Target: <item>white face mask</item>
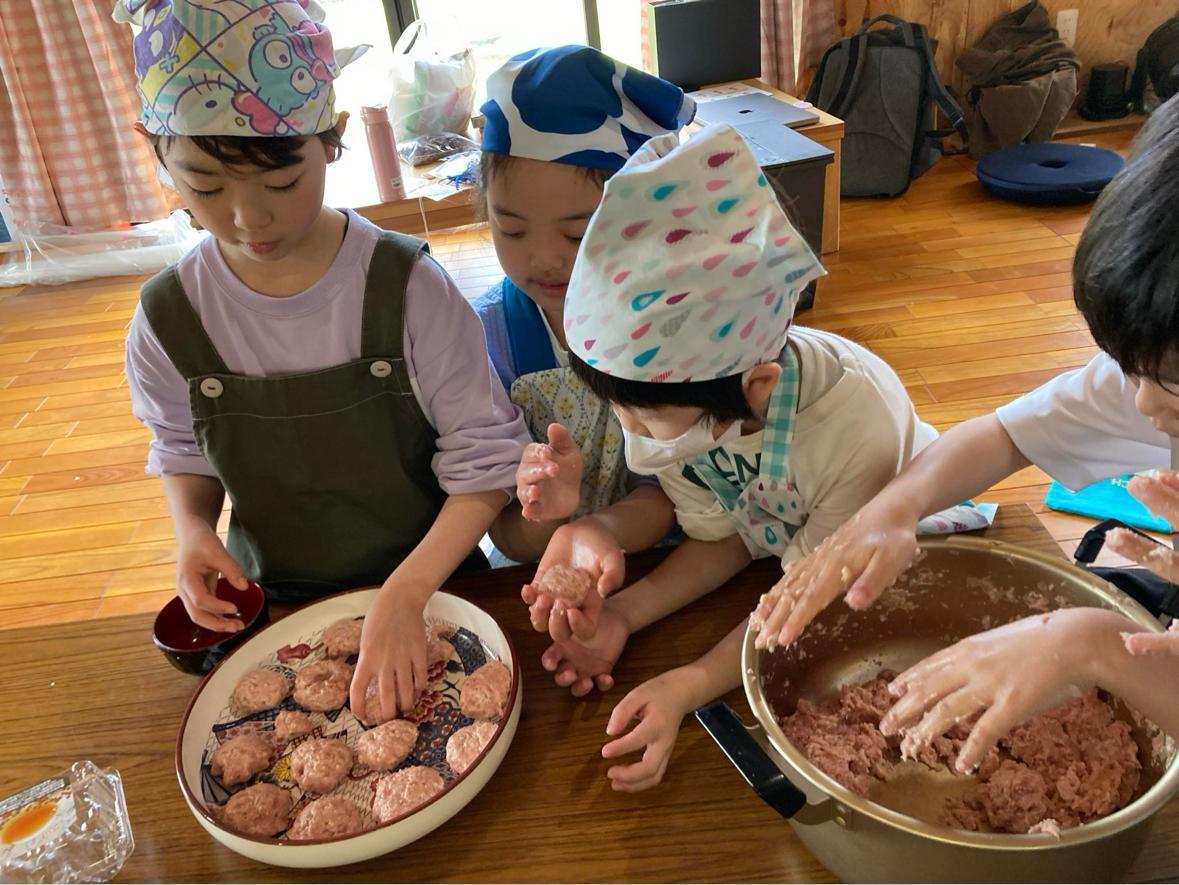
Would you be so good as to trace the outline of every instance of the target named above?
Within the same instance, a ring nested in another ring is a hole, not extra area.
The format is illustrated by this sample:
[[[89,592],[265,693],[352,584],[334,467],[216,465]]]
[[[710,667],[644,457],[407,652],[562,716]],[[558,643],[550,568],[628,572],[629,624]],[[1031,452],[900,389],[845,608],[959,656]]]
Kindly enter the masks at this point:
[[[625,447],[625,458],[630,471],[642,475],[649,475],[678,463],[692,460],[696,457],[739,437],[741,430],[741,422],[735,419],[718,439],[713,437],[711,421],[703,417],[684,433],[672,440],[659,440],[623,431]]]

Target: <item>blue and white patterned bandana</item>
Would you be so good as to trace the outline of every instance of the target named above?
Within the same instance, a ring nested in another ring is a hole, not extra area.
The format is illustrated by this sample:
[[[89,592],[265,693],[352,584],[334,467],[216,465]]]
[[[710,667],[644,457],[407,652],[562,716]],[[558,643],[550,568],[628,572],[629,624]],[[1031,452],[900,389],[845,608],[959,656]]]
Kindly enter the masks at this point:
[[[678,131],[695,117],[695,102],[677,86],[615,60],[597,50],[583,45],[569,45],[557,48],[531,50],[512,58],[490,76],[487,83],[487,101],[480,109],[486,120],[481,144],[484,151],[584,167],[617,171],[642,144],[652,137]]]

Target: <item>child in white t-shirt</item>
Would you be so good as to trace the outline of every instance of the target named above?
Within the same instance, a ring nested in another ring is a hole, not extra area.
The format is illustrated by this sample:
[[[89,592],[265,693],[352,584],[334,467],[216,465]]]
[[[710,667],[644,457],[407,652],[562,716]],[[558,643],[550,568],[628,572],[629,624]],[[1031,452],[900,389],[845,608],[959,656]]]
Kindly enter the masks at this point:
[[[564,613],[578,639],[561,630],[541,661],[576,694],[613,685],[610,671],[632,633],[724,584],[754,558],[773,556],[788,564],[812,550],[888,482],[935,433],[918,418],[897,374],[870,352],[834,334],[789,326],[799,291],[823,269],[788,221],[740,136],[728,126],[715,126],[677,147],[675,139],[655,138],[642,148],[608,184],[602,207],[591,221],[571,280],[565,315],[572,370],[620,417],[629,469],[658,477],[688,538],[647,576],[607,599],[595,616],[577,608]],[[684,715],[739,684],[741,624],[700,660],[658,676],[630,692],[614,710],[607,731],[617,738],[602,749],[608,758],[641,752],[642,758],[608,770],[615,790],[641,790],[660,781]],[[590,567],[626,543],[591,532],[574,540],[563,564]],[[525,589],[537,630],[551,626],[554,602],[531,586]]]
[[[1179,98],[1159,108],[1138,137],[1132,158],[1102,194],[1080,239],[1074,265],[1074,298],[1102,352],[1086,366],[1064,374],[1000,409],[951,429],[813,554],[790,570],[754,615],[762,623],[758,646],[792,643],[820,610],[841,594],[854,610],[868,607],[910,562],[916,550],[915,527],[921,515],[979,492],[1032,463],[1072,489],[1125,473],[1177,466],[1174,454],[1179,432],[1179,181]],[[981,714],[956,763],[962,771],[973,769],[999,737],[1072,689],[1098,686],[1116,694],[1173,735],[1179,735],[1179,703],[1172,692],[1158,690],[1179,681],[1179,633],[1151,634],[1114,612],[1079,607],[1021,621],[964,640],[904,672],[892,686],[900,700],[881,724],[886,734],[910,726],[914,741],[927,741],[942,734],[951,724]],[[1179,554],[1123,529],[1109,534],[1109,546],[1171,580],[1179,579]],[[1130,490],[1152,510],[1179,527],[1179,474],[1167,470],[1131,481]]]

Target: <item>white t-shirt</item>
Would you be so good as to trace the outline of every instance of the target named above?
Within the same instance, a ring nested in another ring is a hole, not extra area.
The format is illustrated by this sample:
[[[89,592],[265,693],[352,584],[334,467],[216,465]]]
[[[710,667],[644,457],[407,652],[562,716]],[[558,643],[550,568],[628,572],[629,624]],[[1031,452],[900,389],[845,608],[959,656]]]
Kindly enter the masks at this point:
[[[802,558],[876,495],[918,451],[936,439],[936,430],[919,420],[900,379],[886,363],[864,348],[833,333],[794,326],[788,339],[797,351],[801,373],[798,410],[786,478],[797,486],[805,521],[791,541],[782,560],[784,564]],[[738,526],[728,517],[714,493],[687,476],[682,462],[656,474],[663,489],[675,505],[678,523],[689,537],[714,542],[738,533]],[[738,481],[757,474],[764,433],[760,431],[738,438],[710,455],[718,467],[737,474]],[[753,557],[770,555],[750,538],[743,537]]]
[[[1076,490],[1109,477],[1171,466],[1171,439],[1135,409],[1136,386],[1107,354],[1101,353],[1083,367],[1061,374],[1033,391],[996,410],[997,417],[1024,456],[1069,489]]]

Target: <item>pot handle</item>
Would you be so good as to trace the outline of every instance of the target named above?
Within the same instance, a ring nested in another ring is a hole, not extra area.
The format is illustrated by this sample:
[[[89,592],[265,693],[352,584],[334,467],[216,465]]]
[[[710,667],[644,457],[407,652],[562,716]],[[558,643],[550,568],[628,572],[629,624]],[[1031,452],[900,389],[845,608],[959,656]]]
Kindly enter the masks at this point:
[[[760,798],[783,817],[789,819],[807,804],[807,796],[791,783],[749,732],[742,721],[729,705],[720,700],[694,711],[697,719]]]

